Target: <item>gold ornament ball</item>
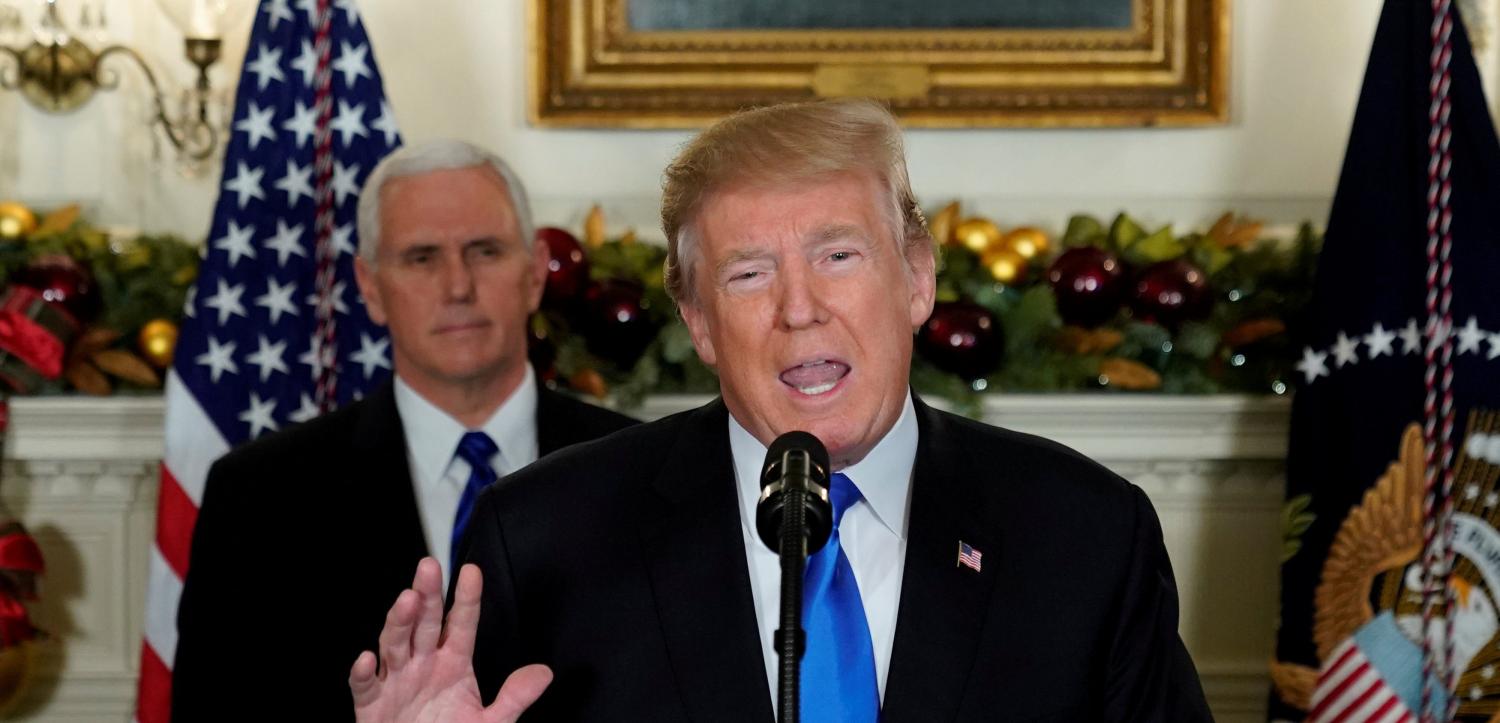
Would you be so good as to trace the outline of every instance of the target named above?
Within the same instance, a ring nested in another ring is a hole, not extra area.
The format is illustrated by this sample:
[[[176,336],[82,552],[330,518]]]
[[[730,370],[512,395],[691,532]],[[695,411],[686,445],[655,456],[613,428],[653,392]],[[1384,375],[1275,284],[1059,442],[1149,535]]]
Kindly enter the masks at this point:
[[[171,365],[175,346],[178,336],[178,328],[176,324],[166,319],[157,319],[149,322],[143,326],[138,335],[138,348],[144,358],[158,369],[164,369]]]
[[[37,228],[38,220],[35,214],[27,207],[17,202],[12,201],[0,202],[0,240],[11,241],[18,240],[31,234]]]
[[[1024,258],[1030,259],[1045,255],[1050,247],[1050,241],[1045,232],[1033,227],[1019,227],[1005,234],[1002,240],[1003,246],[1015,252]]]
[[[1024,278],[1027,267],[1027,259],[1015,251],[1005,247],[997,247],[989,250],[982,256],[981,261],[984,266],[991,274],[996,281],[1005,284],[1014,284],[1019,282]]]
[[[957,242],[976,254],[982,254],[993,245],[997,243],[1002,237],[1000,230],[992,221],[982,218],[971,218],[960,223],[954,229],[954,236]]]

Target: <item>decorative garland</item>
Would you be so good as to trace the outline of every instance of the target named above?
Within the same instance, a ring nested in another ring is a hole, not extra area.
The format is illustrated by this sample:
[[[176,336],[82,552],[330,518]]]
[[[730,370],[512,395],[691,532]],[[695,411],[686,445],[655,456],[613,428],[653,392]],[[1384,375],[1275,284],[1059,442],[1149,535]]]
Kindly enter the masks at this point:
[[[938,302],[932,317],[917,334],[912,380],[919,393],[951,399],[964,413],[979,414],[982,393],[1132,390],[1189,393],[1289,393],[1296,358],[1291,329],[1308,296],[1321,239],[1306,223],[1291,239],[1263,239],[1261,225],[1226,215],[1206,231],[1177,235],[1169,225],[1150,232],[1123,212],[1107,225],[1090,216],[1074,216],[1057,244],[1040,229],[1023,227],[1004,232],[988,218],[963,218],[956,202],[933,215],[930,227],[939,246]],[[609,239],[597,206],[586,220],[582,242],[565,229],[545,228],[538,232],[553,254],[542,311],[533,319],[531,353],[534,366],[549,381],[633,407],[649,393],[714,393],[716,376],[701,364],[661,282],[665,248],[636,242],[632,233]]]
[[[938,246],[938,303],[931,318],[918,333],[911,381],[920,394],[952,400],[961,411],[978,415],[984,393],[1130,390],[1189,393],[1285,394],[1296,371],[1291,328],[1307,298],[1321,238],[1306,224],[1292,239],[1264,239],[1261,225],[1226,215],[1206,231],[1176,234],[1170,226],[1149,230],[1124,213],[1107,224],[1091,216],[1074,216],[1058,240],[1034,227],[1003,230],[985,217],[964,218],[956,202],[931,215],[930,227]],[[117,237],[79,220],[76,206],[60,209],[41,218],[17,203],[0,203],[0,276],[9,282],[0,300],[0,379],[29,394],[78,390],[103,395],[117,388],[148,389],[160,386],[159,370],[170,364],[178,317],[198,267],[196,248],[173,235]],[[542,228],[538,237],[553,253],[542,309],[531,322],[530,356],[545,380],[633,408],[653,393],[716,393],[717,377],[701,363],[662,283],[663,246],[637,242],[632,232],[609,238],[602,213],[595,207],[578,237],[561,228]],[[62,345],[20,345],[6,332],[8,320]],[[50,363],[36,348],[66,350]],[[23,304],[31,293],[50,303]]]
[[[0,279],[6,280],[0,296],[0,379],[10,391],[30,394],[75,391],[99,395],[112,393],[116,388],[147,390],[161,387],[161,371],[170,365],[177,334],[177,321],[198,268],[199,256],[196,247],[172,235],[121,236],[82,222],[78,206],[67,206],[41,216],[19,203],[4,202],[0,204]]]

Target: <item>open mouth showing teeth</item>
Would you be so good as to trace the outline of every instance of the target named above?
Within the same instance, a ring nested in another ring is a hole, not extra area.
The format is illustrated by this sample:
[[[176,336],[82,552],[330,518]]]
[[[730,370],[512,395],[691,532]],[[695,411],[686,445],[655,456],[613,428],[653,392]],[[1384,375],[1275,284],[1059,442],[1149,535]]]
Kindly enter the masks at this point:
[[[824,359],[818,359],[784,370],[780,376],[781,381],[804,395],[815,396],[824,394],[834,389],[842,378],[848,374],[850,367],[842,362]]]

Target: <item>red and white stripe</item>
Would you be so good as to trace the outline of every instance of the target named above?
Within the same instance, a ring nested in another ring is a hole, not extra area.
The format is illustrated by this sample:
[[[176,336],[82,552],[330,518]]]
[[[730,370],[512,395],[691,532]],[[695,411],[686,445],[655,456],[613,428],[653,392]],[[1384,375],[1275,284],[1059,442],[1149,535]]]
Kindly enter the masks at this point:
[[[1423,722],[1454,719],[1458,699],[1451,694],[1459,672],[1452,669],[1452,630],[1453,590],[1448,583],[1454,560],[1452,545],[1453,432],[1455,419],[1453,390],[1452,292],[1451,167],[1451,71],[1453,22],[1451,0],[1431,0],[1432,10],[1428,122],[1427,260],[1426,299],[1428,341],[1425,351],[1424,445],[1425,467],[1422,630],[1431,630],[1431,621],[1438,616],[1444,617],[1447,633],[1443,650],[1434,650],[1430,635],[1423,638],[1423,679],[1421,713]],[[1448,689],[1447,706],[1438,716],[1429,709],[1435,679]]]
[[[177,609],[188,565],[192,535],[211,464],[231,448],[198,401],[172,371],[166,381],[165,445],[159,496],[156,539],[149,559],[145,627],[136,715],[136,723],[170,723],[172,675],[177,639]],[[319,0],[315,44],[318,57],[316,102],[318,115],[315,140],[315,191],[318,207],[315,225],[318,265],[315,285],[321,372],[317,389],[319,406],[324,411],[330,410],[336,399],[335,331],[332,296],[335,250],[332,243],[334,203],[332,145],[332,81],[330,32],[332,11],[330,0]]]
[[[1416,718],[1396,693],[1384,680],[1355,643],[1350,637],[1334,650],[1320,675],[1311,703],[1307,723],[1415,723]]]
[[[317,206],[315,225],[317,272],[315,276],[317,348],[320,357],[319,376],[316,387],[316,402],[322,412],[332,411],[337,399],[336,331],[335,300],[332,293],[335,283],[337,251],[333,244],[335,193],[333,186],[333,104],[331,54],[331,28],[332,14],[329,0],[318,0],[318,26],[315,33],[314,49],[318,59],[315,76],[315,106],[318,118],[315,136],[315,194]]]
[[[190,544],[209,469],[213,462],[229,450],[229,445],[201,406],[173,371],[168,373],[165,390],[165,441],[159,494],[156,539],[149,558],[145,625],[138,699],[135,720],[139,723],[166,723],[170,720],[171,676],[177,641],[176,615],[183,581],[188,568]]]

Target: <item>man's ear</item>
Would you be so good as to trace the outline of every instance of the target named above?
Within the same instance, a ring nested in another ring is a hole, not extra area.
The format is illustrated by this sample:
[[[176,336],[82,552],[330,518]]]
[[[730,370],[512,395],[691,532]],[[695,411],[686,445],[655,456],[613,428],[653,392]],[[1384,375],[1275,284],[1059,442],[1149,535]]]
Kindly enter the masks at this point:
[[[716,368],[716,357],[705,312],[698,301],[679,303],[679,311],[689,331],[693,344],[698,355],[705,365]]]
[[[355,280],[365,304],[368,315],[373,322],[380,325],[386,325],[387,319],[384,310],[384,306],[378,285],[374,278],[374,271],[363,255],[357,254],[354,261]]]
[[[549,265],[551,258],[549,245],[537,234],[531,241],[531,255],[530,264],[527,270],[527,286],[524,292],[528,294],[529,311],[534,313],[538,310],[545,290],[545,285],[549,271]]]
[[[912,327],[914,331],[925,323],[933,311],[935,299],[935,257],[931,243],[927,242],[908,249],[906,253],[910,270],[910,313]]]

